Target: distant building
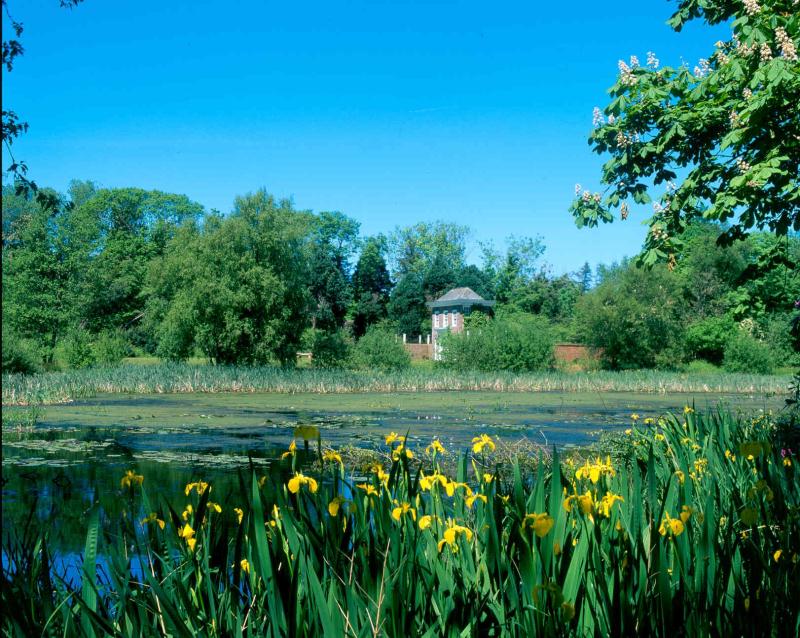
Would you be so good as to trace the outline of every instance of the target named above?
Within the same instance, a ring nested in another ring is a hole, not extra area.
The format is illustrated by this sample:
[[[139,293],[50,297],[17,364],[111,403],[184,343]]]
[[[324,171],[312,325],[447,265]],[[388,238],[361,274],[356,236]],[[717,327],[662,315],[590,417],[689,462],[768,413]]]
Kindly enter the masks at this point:
[[[461,333],[464,329],[464,320],[471,312],[474,307],[490,311],[496,302],[484,299],[468,287],[454,288],[434,301],[426,303],[432,314],[432,346],[434,359],[439,359],[440,353],[438,342],[439,335],[446,332]]]

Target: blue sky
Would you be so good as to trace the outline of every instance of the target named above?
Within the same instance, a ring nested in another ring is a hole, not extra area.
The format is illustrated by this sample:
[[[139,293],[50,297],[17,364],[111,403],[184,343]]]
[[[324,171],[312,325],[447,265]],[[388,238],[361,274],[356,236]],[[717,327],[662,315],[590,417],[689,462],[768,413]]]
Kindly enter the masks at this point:
[[[17,111],[32,127],[14,146],[15,155],[27,162],[32,179],[64,191],[72,178],[91,179],[106,187],[132,186],[184,193],[207,207],[229,212],[235,196],[262,187],[306,210],[338,210],[358,220],[365,236],[422,220],[454,220],[472,227],[474,239],[501,242],[509,235],[541,235],[547,247],[545,258],[557,273],[575,271],[584,261],[606,263],[636,253],[644,237],[645,209],[634,212],[627,222],[595,230],[577,230],[568,211],[575,183],[597,188],[602,158],[591,153],[587,141],[594,106],[604,106],[607,88],[615,81],[618,59],[654,51],[663,63],[695,65],[727,31],[697,24],[676,35],[664,24],[676,3],[657,0],[620,0],[616,3],[458,2],[453,1],[393,2],[144,2],[88,0],[73,10],[59,9],[57,0],[10,1],[12,16],[24,24],[24,53],[10,74],[3,73],[3,106]]]

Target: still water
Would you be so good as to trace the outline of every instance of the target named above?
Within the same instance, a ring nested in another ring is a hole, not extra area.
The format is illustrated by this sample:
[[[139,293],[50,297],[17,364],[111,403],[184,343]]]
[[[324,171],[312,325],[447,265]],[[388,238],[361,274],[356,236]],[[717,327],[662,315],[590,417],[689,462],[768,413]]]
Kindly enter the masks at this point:
[[[650,395],[626,393],[525,393],[459,392],[416,394],[350,394],[346,395],[210,394],[130,396],[113,395],[46,408],[32,428],[5,428],[2,434],[2,533],[21,533],[26,525],[51,527],[51,543],[65,553],[79,551],[86,533],[86,510],[99,501],[108,519],[116,519],[127,505],[119,480],[128,468],[144,476],[149,500],[181,510],[185,504],[184,487],[191,480],[213,481],[215,500],[235,507],[242,478],[248,481],[251,463],[259,474],[281,473],[276,459],[289,445],[296,425],[312,424],[320,428],[323,447],[351,446],[380,449],[388,432],[408,433],[410,448],[421,450],[436,436],[449,450],[465,450],[474,435],[484,432],[503,442],[512,443],[522,440],[548,446],[565,447],[591,445],[601,432],[629,428],[632,412],[643,418],[693,405],[698,410],[714,409],[721,402],[745,413],[781,408],[781,398],[743,395]]]

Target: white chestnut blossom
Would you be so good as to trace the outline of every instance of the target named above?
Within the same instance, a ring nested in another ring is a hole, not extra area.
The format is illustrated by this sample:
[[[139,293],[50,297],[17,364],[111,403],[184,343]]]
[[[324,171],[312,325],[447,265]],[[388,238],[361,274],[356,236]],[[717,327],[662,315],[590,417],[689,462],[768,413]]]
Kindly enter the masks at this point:
[[[634,73],[632,72],[631,67],[622,60],[618,60],[618,67],[621,77],[621,83],[626,86],[631,86],[637,83],[637,79]]]
[[[778,27],[775,32],[777,42],[781,49],[782,55],[786,60],[793,61],[797,61],[798,59],[797,49],[794,43],[782,27]]]
[[[760,12],[761,8],[757,1],[758,0],[743,0],[744,7],[747,14],[751,16],[756,14]]]
[[[659,61],[654,52],[650,51],[647,54],[647,65],[651,68],[656,70],[659,66]]]

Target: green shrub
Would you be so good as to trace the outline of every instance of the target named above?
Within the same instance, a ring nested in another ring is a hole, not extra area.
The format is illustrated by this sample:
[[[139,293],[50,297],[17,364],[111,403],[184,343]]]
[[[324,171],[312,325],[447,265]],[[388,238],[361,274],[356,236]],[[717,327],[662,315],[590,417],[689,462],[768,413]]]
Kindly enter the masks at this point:
[[[740,330],[734,337],[729,340],[725,348],[723,365],[725,370],[729,372],[740,372],[760,374],[770,374],[774,368],[773,353],[768,345],[745,332]]]
[[[722,365],[726,345],[737,330],[735,323],[730,317],[709,317],[691,325],[687,329],[685,337],[685,347],[690,359],[702,359],[716,365]]]
[[[350,356],[351,344],[347,334],[342,330],[334,331],[312,330],[309,340],[309,349],[312,353],[312,366],[318,368],[337,368],[344,367]]]
[[[542,370],[552,367],[554,341],[549,323],[543,318],[528,315],[516,314],[487,323],[482,328],[461,333],[443,335],[440,339],[443,365],[458,370],[472,370],[487,371],[504,370],[519,372]]]
[[[96,360],[92,345],[92,335],[86,330],[82,328],[74,328],[66,337],[62,343],[62,356],[67,367],[74,369],[78,369],[90,367],[95,364]]]
[[[10,373],[31,374],[41,371],[42,365],[42,357],[36,345],[33,341],[19,338],[13,334],[4,332],[2,339],[2,373]]]
[[[703,359],[697,359],[689,362],[686,366],[685,371],[690,374],[715,374],[719,373],[719,367]]]
[[[118,365],[130,352],[130,347],[122,332],[118,331],[106,331],[99,335],[94,344],[93,352],[96,363],[103,365]]]
[[[575,306],[575,328],[580,342],[602,349],[603,367],[616,370],[663,367],[674,367],[676,354],[679,360],[683,357],[678,353],[682,340],[685,307],[680,303],[681,294],[677,279],[665,269],[651,269],[638,268],[627,263],[607,273],[602,283],[581,297]]]
[[[792,334],[792,313],[774,313],[765,317],[758,323],[765,340],[772,350],[775,363],[779,366],[800,366],[800,354]]]
[[[371,327],[363,337],[358,341],[353,350],[352,361],[354,367],[362,369],[373,369],[388,371],[404,369],[409,367],[411,361],[410,356],[401,342],[392,334],[377,327]]]

